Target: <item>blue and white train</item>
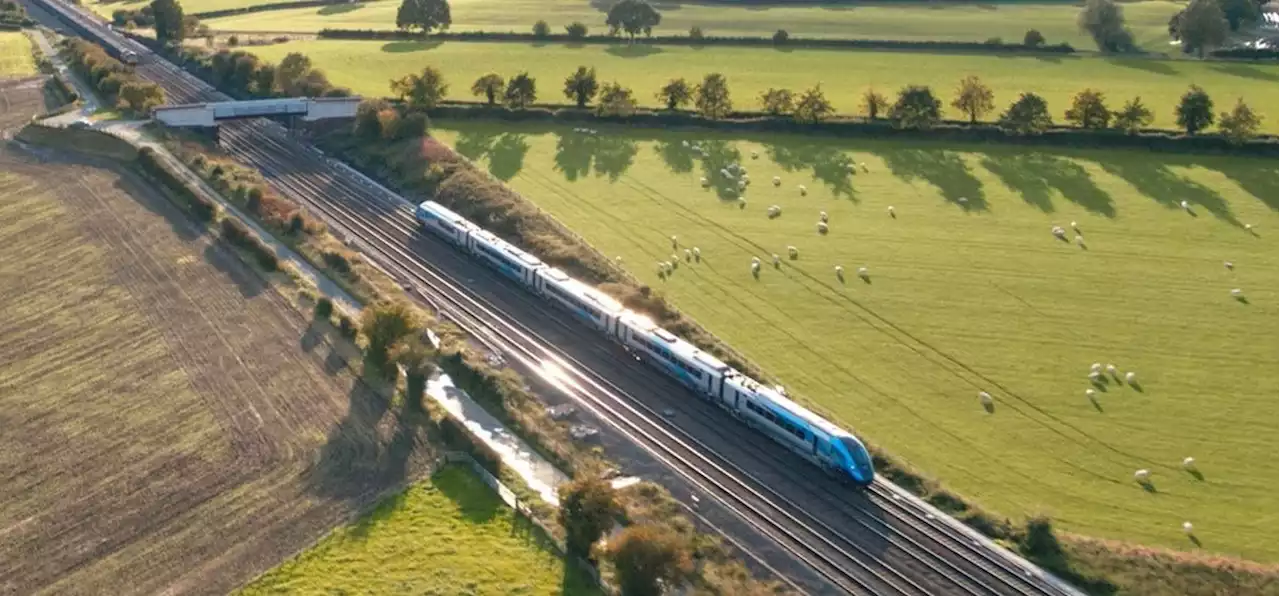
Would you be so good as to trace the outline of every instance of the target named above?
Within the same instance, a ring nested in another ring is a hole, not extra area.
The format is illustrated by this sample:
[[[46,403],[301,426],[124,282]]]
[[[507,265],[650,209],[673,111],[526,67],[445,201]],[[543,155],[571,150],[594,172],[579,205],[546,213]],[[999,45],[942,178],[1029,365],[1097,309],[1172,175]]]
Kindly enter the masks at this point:
[[[422,226],[475,258],[479,259],[535,294],[558,305],[590,326],[623,345],[626,349],[764,434],[840,479],[861,486],[869,485],[875,477],[871,458],[866,448],[856,437],[788,399],[776,390],[765,386],[658,326],[648,317],[625,308],[617,300],[541,261],[435,202],[428,201],[417,206],[416,217]]]

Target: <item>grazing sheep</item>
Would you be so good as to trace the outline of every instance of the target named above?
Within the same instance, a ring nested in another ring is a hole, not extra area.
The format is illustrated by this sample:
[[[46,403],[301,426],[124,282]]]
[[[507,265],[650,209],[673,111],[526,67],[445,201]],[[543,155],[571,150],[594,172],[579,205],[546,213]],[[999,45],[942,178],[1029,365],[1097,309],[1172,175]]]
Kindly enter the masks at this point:
[[[1085,242],[1084,238],[1080,235],[1076,235],[1074,239],[1076,244],[1081,247],[1085,247]]]
[[[817,231],[821,234],[826,235],[829,231],[828,224],[825,222],[819,222],[817,225]]]
[[[1140,469],[1134,472],[1134,476],[1135,480],[1140,483],[1146,483],[1149,481],[1150,473],[1147,469]]]
[[[1070,223],[1070,227],[1075,231],[1080,233],[1080,229],[1077,222],[1073,221],[1071,222]]]
[[[747,200],[743,197],[739,197],[738,202],[740,210],[742,210],[746,208],[747,204]]]
[[[1229,261],[1224,261],[1224,266],[1229,270],[1233,270],[1234,266],[1233,262]]]
[[[665,273],[665,263],[661,262],[657,262],[657,270],[660,275],[664,273]]]
[[[678,239],[676,235],[672,235],[670,238],[671,244],[673,249],[677,248],[678,246]]]
[[[981,402],[984,406],[991,406],[993,402],[992,396],[988,393],[984,391],[980,391],[978,395]]]
[[[801,196],[807,196],[807,188],[803,185],[799,185],[798,188],[799,191]]]
[[[772,177],[772,182],[775,187],[777,187],[781,185],[781,181],[780,177],[776,176]]]
[[[957,199],[957,202],[963,205],[967,205],[968,201],[969,200],[965,197],[961,197]]]
[[[799,254],[798,249],[794,246],[787,246],[787,250],[790,260],[796,260]]]
[[[1051,233],[1057,238],[1065,240],[1065,230],[1060,227],[1055,225],[1051,229]]]
[[[1186,201],[1184,200],[1180,202],[1180,207],[1185,210],[1189,211],[1190,209],[1190,204]]]
[[[1100,382],[1101,378],[1101,374],[1098,372],[1090,372],[1088,375],[1089,380],[1094,383]]]
[[[1244,226],[1247,231],[1252,231],[1253,229],[1253,225],[1251,224],[1245,224]]]
[[[1233,297],[1237,298],[1241,298],[1243,295],[1242,290],[1238,288],[1233,288],[1230,292]]]
[[[758,159],[759,155],[758,151],[753,150],[751,153],[751,158],[754,159]]]
[[[1194,532],[1194,527],[1191,521],[1185,521],[1182,525],[1183,532],[1191,536]]]
[[[710,186],[710,181],[705,177],[701,177],[700,180],[700,185],[704,188],[706,188]]]
[[[1128,372],[1125,376],[1125,382],[1132,385],[1136,383],[1137,379],[1135,372]]]
[[[869,271],[867,267],[863,266],[858,268],[857,273],[860,278],[864,279],[869,279]]]
[[[887,211],[890,216],[894,218],[896,218],[896,214],[895,210],[893,206],[887,206]]]
[[[701,255],[700,250],[699,248],[695,246],[695,247],[691,248],[695,259],[696,260],[700,262]]]
[[[741,190],[745,190],[748,183],[744,180],[739,180],[738,184],[738,188]]]
[[[756,265],[757,265],[760,263],[760,259],[757,257],[752,257],[752,263]]]
[[[672,268],[674,269],[678,268],[679,264],[679,259],[677,255],[673,254],[669,262]]]
[[[781,216],[781,208],[777,205],[773,205],[768,208],[767,213],[768,217],[771,219]]]
[[[842,266],[835,266],[835,272],[838,279],[843,282],[844,280],[844,270]]]
[[[826,223],[829,221],[829,217],[826,211],[820,211],[819,218],[820,216],[820,221]]]
[[[751,181],[749,177],[750,176],[743,175],[742,179],[741,179],[744,184],[749,185]]]
[[[775,268],[780,268],[781,264],[780,256],[773,252],[772,257],[772,262]]]
[[[615,257],[615,262],[621,264],[623,261],[623,257],[619,255]]]
[[[1107,364],[1105,368],[1107,373],[1114,377],[1118,376],[1118,370],[1116,366],[1112,364]]]
[[[865,162],[860,162],[860,166],[863,172],[869,172],[869,170]]]
[[[1103,368],[1102,364],[1094,362],[1096,363],[1091,364],[1090,369],[1091,372],[1096,373],[1101,372]]]
[[[1186,457],[1182,462],[1182,466],[1186,469],[1190,470],[1195,469],[1196,465],[1195,459],[1192,457]]]
[[[685,261],[687,262],[692,260],[693,254],[691,250],[689,249],[685,249],[684,252]]]
[[[668,275],[672,273],[675,268],[672,262],[665,262],[663,263],[665,271]]]
[[[760,263],[758,261],[751,263],[751,272],[754,277],[758,277],[760,270]]]
[[[1090,388],[1085,390],[1086,397],[1091,400],[1095,399],[1096,397],[1096,392],[1095,390]]]

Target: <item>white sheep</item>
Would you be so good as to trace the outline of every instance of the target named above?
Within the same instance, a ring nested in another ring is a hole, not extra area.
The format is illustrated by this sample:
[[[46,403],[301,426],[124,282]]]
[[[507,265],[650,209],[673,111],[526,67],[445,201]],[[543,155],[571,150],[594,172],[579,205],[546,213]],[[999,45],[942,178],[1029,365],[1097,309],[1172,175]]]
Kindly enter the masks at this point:
[[[1238,298],[1242,298],[1243,294],[1242,290],[1238,288],[1233,288],[1230,292],[1233,297]]]
[[[1090,388],[1085,390],[1086,397],[1091,400],[1095,399],[1096,397],[1096,392],[1094,389]]]
[[[1252,231],[1253,229],[1253,225],[1251,224],[1245,224],[1244,227],[1247,231]]]
[[[980,391],[978,395],[981,402],[985,406],[991,406],[993,402],[992,396],[988,393],[984,391]]]
[[[738,188],[741,190],[745,190],[748,183],[744,180],[739,180],[738,184]]]
[[[1185,534],[1190,535],[1194,534],[1194,527],[1191,521],[1183,521],[1182,528]]]
[[[1059,226],[1054,225],[1051,229],[1051,233],[1056,237],[1060,239],[1065,239],[1065,230]]]
[[[1099,383],[1102,375],[1098,372],[1090,372],[1088,375],[1089,380],[1094,383]]]
[[[1131,385],[1137,383],[1137,377],[1135,372],[1129,372],[1125,374],[1125,382]]]
[[[1094,362],[1096,363],[1091,364],[1090,368],[1090,372],[1095,373],[1100,373],[1103,369],[1103,364]]]
[[[759,155],[758,151],[753,150],[751,153],[751,158],[754,159],[758,159]]]
[[[842,266],[837,265],[834,269],[837,277],[842,281],[844,280],[844,270]]]
[[[619,255],[615,257],[615,262],[619,264],[621,264],[623,261],[623,257]]]
[[[868,268],[864,266],[865,267],[859,267],[857,271],[858,276],[863,279],[869,279],[869,272]]]
[[[781,260],[778,254],[774,253],[772,255],[772,261],[775,268],[780,268]]]
[[[1180,207],[1185,210],[1190,210],[1190,204],[1185,200],[1184,200],[1180,202]]]
[[[770,219],[778,217],[781,215],[781,210],[780,206],[776,205],[772,205],[767,209],[767,214]]]
[[[678,256],[672,253],[670,261],[668,261],[671,265],[672,269],[678,268],[680,262]]]
[[[825,222],[817,222],[817,231],[821,234],[826,235],[829,231],[828,224]]]
[[[826,211],[820,211],[819,215],[820,219],[820,221],[825,223],[829,221],[829,217]]]
[[[1070,226],[1074,231],[1079,232],[1080,232],[1079,224],[1075,221],[1071,221],[1073,222],[1070,222]]]
[[[660,275],[664,273],[665,273],[665,263],[663,262],[657,262],[656,266],[657,270]]]
[[[1137,482],[1146,484],[1149,480],[1150,476],[1150,472],[1145,469],[1140,469],[1134,472],[1134,478]]]
[[[1076,235],[1074,239],[1076,244],[1079,246],[1083,247],[1085,246],[1085,242],[1084,238],[1080,235]]]
[[[888,214],[892,217],[896,217],[896,215],[895,208],[892,206],[888,206],[887,209]]]
[[[790,259],[793,260],[797,259],[799,254],[798,249],[794,246],[788,246],[787,251]]]
[[[693,256],[693,252],[689,249],[685,249],[684,252],[684,256],[686,261],[691,261]]]
[[[738,199],[738,203],[740,210],[744,210],[747,206],[747,200],[739,195]]]
[[[678,247],[678,239],[676,235],[672,235],[670,238],[671,244],[673,249]]]
[[[1229,261],[1225,261],[1224,264],[1225,268],[1229,270],[1233,270],[1234,266],[1233,262]]]
[[[798,188],[799,191],[801,196],[807,196],[807,188],[803,185],[799,185]]]
[[[710,186],[710,181],[705,177],[701,177],[700,180],[700,185],[704,188],[706,188]]]
[[[956,200],[961,204],[967,204],[969,200],[965,197],[960,197]]]
[[[675,268],[672,262],[664,262],[663,264],[665,270],[667,274],[669,274],[673,272]]]
[[[1191,470],[1195,469],[1196,465],[1195,459],[1192,457],[1186,457],[1182,462],[1183,469]]]
[[[1106,372],[1112,376],[1118,376],[1118,371],[1117,367],[1113,364],[1108,363],[1105,368]]]
[[[863,172],[869,172],[869,170],[865,162],[860,162],[860,166]]]
[[[701,255],[700,250],[700,249],[696,246],[692,248],[693,255],[696,260],[700,262]]]
[[[781,185],[781,181],[780,177],[776,176],[772,177],[772,182],[775,187],[777,187]]]
[[[760,264],[757,260],[751,264],[751,271],[754,276],[758,276],[760,271]]]
[[[686,148],[690,147],[690,145],[688,141],[686,140],[682,140],[681,142],[682,146]]]

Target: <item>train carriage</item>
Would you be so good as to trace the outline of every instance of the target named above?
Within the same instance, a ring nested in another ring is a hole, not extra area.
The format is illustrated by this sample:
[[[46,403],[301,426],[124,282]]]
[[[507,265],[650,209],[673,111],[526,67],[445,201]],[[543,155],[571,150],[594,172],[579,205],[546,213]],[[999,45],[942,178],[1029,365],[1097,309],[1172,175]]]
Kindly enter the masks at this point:
[[[539,259],[519,249],[485,230],[474,230],[467,236],[467,247],[470,252],[497,269],[506,276],[530,288],[534,287],[534,273],[544,266]]]
[[[535,289],[538,294],[559,305],[594,327],[612,336],[616,336],[618,319],[625,309],[620,303],[611,297],[569,276],[559,269],[546,267],[537,272],[535,276]]]
[[[425,229],[443,237],[452,244],[461,247],[466,247],[469,234],[480,229],[469,221],[435,202],[428,201],[420,204],[415,211],[415,217]]]
[[[718,394],[725,373],[732,369],[728,366],[666,330],[659,327],[650,319],[638,313],[627,311],[619,318],[617,338],[627,347],[642,354],[646,359],[670,374],[686,385],[707,396],[714,396]]]

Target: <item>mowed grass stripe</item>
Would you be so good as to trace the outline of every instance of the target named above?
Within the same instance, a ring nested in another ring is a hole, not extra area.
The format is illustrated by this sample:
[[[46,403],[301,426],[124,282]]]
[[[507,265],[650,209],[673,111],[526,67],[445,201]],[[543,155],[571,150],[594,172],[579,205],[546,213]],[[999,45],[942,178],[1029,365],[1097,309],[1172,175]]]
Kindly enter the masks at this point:
[[[758,5],[746,7],[723,4],[658,4],[664,20],[653,32],[657,35],[686,35],[692,26],[700,26],[706,35],[723,36],[770,37],[779,29],[786,29],[791,36],[848,39],[893,39],[919,41],[983,41],[995,37],[1019,43],[1028,29],[1038,29],[1052,43],[1066,42],[1081,50],[1093,49],[1093,41],[1075,25],[1080,6],[1066,3],[957,4],[897,3],[818,6]],[[604,33],[607,5],[580,0],[520,0],[498,3],[487,0],[455,0],[450,2],[454,31],[531,31],[533,24],[543,19],[558,33],[571,22],[583,22],[593,32]],[[394,29],[398,1],[386,0],[356,5],[292,9],[273,13],[269,19],[258,15],[241,15],[210,20],[208,24],[215,29],[245,31],[318,31],[323,28]],[[1174,2],[1148,1],[1123,4],[1126,18],[1139,44],[1150,51],[1169,52],[1167,22],[1180,7]],[[190,4],[187,10],[212,10],[211,6],[264,4],[263,0],[201,0]],[[120,4],[95,4],[105,11]]]
[[[946,115],[956,119],[964,116],[948,106],[959,79],[976,74],[994,89],[997,108],[1003,110],[1023,92],[1033,91],[1047,98],[1054,119],[1060,124],[1074,94],[1088,86],[1105,92],[1114,110],[1136,95],[1154,112],[1155,127],[1176,128],[1174,105],[1191,84],[1201,85],[1217,102],[1217,111],[1227,110],[1240,96],[1264,118],[1262,130],[1273,134],[1280,129],[1280,92],[1276,65],[1066,57],[993,56],[904,52],[849,51],[724,47],[695,49],[687,47],[529,45],[520,43],[323,41],[312,40],[246,49],[269,61],[278,62],[288,53],[301,51],[336,82],[366,96],[389,96],[389,81],[429,65],[439,68],[450,84],[449,99],[474,100],[469,90],[473,81],[488,71],[510,76],[526,70],[537,79],[538,101],[564,104],[563,80],[580,65],[595,67],[602,81],[615,81],[632,88],[642,106],[661,107],[654,93],[673,76],[696,81],[713,71],[727,76],[735,108],[759,110],[759,95],[771,86],[801,90],[819,83],[839,113],[859,114],[862,93],[871,86],[891,97],[907,84],[929,84],[943,99]]]
[[[1102,151],[1025,152],[1025,148],[810,139],[776,134],[747,140],[695,132],[671,133],[604,127],[590,138],[553,125],[436,121],[434,134],[498,176],[673,300],[675,304],[843,424],[945,481],[948,486],[1005,515],[1047,512],[1070,531],[1189,550],[1180,523],[1192,519],[1205,549],[1275,561],[1276,392],[1276,168],[1266,160]],[[750,169],[746,210],[699,188],[698,180],[736,159]],[[1090,363],[1113,363],[1140,376],[1143,392],[1110,384],[1100,393],[1098,410],[1084,396]],[[683,264],[669,281],[657,278],[655,262],[672,259],[669,236],[702,250],[702,264]],[[1089,250],[1052,239],[1050,226],[1079,222]],[[1135,469],[1152,469],[1158,493],[1148,494],[1131,480]],[[1207,480],[1197,481],[1178,467],[1187,455],[1199,459]],[[681,141],[704,141],[712,158],[705,161],[682,147]],[[984,413],[976,397],[981,390],[997,396],[995,414]],[[825,238],[814,232],[820,209],[830,213],[831,233]],[[866,164],[869,173],[844,174],[843,159]],[[752,255],[765,261],[759,281],[749,275]],[[1231,300],[1232,287],[1245,288],[1250,304]],[[869,267],[871,284],[856,279],[859,266]],[[772,203],[783,209],[776,221],[764,215]],[[786,260],[787,245],[799,247],[799,260]],[[1189,200],[1198,216],[1181,211],[1180,200]],[[833,275],[836,264],[847,271],[844,285]],[[780,270],[769,264],[772,252],[785,260]],[[1258,225],[1260,238],[1245,232],[1244,223]]]
[[[553,553],[525,520],[517,518],[487,486],[467,468],[454,465],[444,467],[430,478],[385,501],[351,524],[334,531],[309,550],[264,575],[238,592],[240,596],[284,593],[367,593],[464,594],[503,596],[510,594],[543,595],[594,595],[600,592]]]
[[[32,53],[30,41],[23,32],[18,31],[10,32],[0,32],[0,78],[28,76],[36,74],[37,70]]]

